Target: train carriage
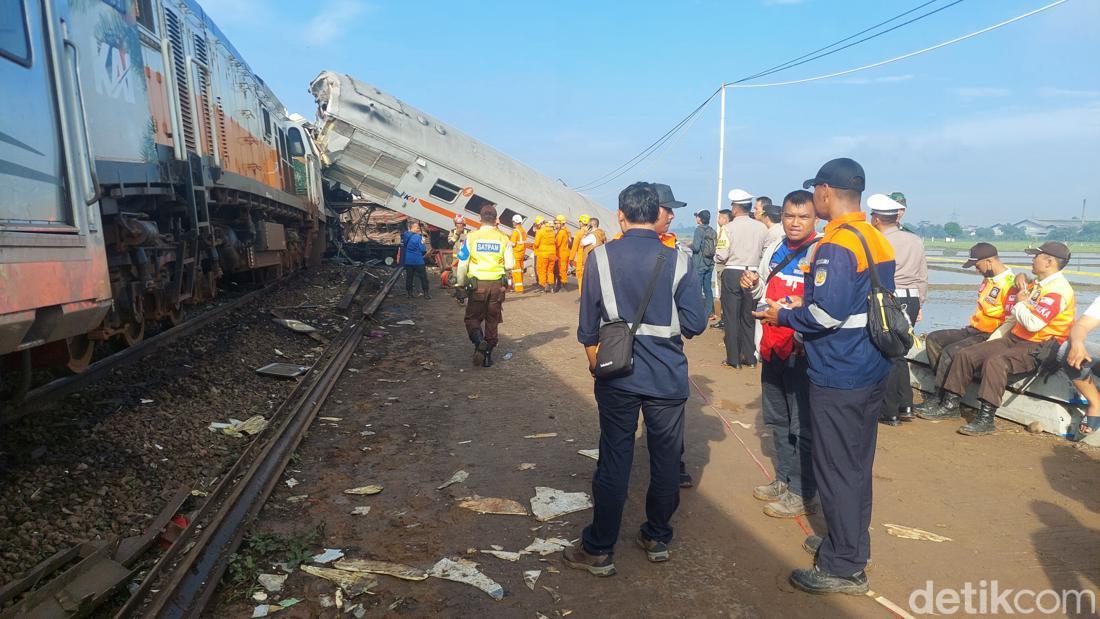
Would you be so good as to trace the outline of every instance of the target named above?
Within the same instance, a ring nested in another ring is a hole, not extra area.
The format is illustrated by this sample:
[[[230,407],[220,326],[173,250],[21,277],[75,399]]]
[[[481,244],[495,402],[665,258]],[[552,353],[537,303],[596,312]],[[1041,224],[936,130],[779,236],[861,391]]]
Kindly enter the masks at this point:
[[[0,168],[0,357],[33,350],[36,363],[53,365],[59,355],[76,371],[91,360],[91,342],[118,337],[131,344],[141,339],[148,321],[179,321],[184,305],[215,297],[219,279],[236,276],[265,280],[321,259],[324,217],[318,153],[302,117],[290,115],[194,0],[0,0]]]

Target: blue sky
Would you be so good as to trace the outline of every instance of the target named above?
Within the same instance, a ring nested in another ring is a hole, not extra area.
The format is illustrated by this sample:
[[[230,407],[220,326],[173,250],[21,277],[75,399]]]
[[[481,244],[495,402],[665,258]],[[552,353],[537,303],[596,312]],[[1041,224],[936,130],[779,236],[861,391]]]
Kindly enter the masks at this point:
[[[553,177],[577,187],[619,166],[674,125],[720,85],[796,57],[920,4],[919,0],[740,0],[724,2],[485,2],[378,0],[199,0],[245,58],[291,110],[312,118],[314,106],[307,84],[323,69],[345,72],[374,85]],[[738,186],[779,200],[834,156],[852,156],[866,167],[869,192],[905,191],[910,200],[908,219],[946,221],[956,212],[963,223],[984,224],[1032,217],[1079,217],[1083,198],[1088,200],[1087,218],[1100,220],[1100,36],[1100,1],[1072,0],[1054,9],[962,43],[873,70],[806,85],[729,92],[725,189]],[[797,79],[871,63],[959,36],[1047,4],[1048,0],[967,0],[928,18],[861,45],[758,81]],[[718,111],[717,99],[690,127],[639,167],[589,195],[611,208],[619,189],[636,180],[664,181],[693,209],[716,206]],[[941,0],[922,12],[950,2]]]

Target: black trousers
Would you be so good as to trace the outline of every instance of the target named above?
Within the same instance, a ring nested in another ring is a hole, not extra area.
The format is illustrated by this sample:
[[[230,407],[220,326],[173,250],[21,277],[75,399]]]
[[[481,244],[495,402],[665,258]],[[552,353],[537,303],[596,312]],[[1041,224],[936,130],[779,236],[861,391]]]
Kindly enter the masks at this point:
[[[425,265],[405,265],[405,281],[407,293],[412,296],[414,288],[414,277],[421,283],[423,291],[426,296],[430,295],[428,280]]]
[[[877,417],[888,378],[874,385],[857,389],[835,389],[811,384],[809,390],[812,430],[815,443],[812,452],[813,468],[827,530],[817,555],[817,565],[828,573],[840,576],[851,576],[864,569],[870,556],[870,539],[868,529],[871,523],[872,503],[872,473],[878,430]]]
[[[762,402],[763,420],[770,430],[773,437],[776,454],[775,463],[776,479],[788,484],[790,491],[806,500],[813,499],[817,491],[812,465],[811,449],[812,439],[806,357],[792,354],[788,359],[763,360],[761,368]]]
[[[724,325],[724,340],[726,351],[726,361],[731,365],[751,364],[756,362],[755,335],[755,325],[752,313],[757,303],[749,290],[741,288],[740,279],[746,270],[726,267],[721,273],[721,306]]]
[[[582,543],[587,552],[600,555],[612,553],[619,537],[622,515],[626,499],[634,452],[635,433],[640,409],[644,419],[649,457],[650,481],[646,499],[646,521],[640,530],[647,537],[667,544],[674,534],[669,521],[679,505],[679,466],[683,444],[685,399],[663,399],[644,396],[606,386],[597,380],[594,391],[599,413],[600,431],[599,456],[592,484],[594,506],[592,523],[582,531]]]
[[[990,335],[972,327],[968,327],[961,329],[954,329],[938,330],[927,334],[925,339],[927,356],[931,367],[935,373],[935,385],[938,390],[942,390],[945,382],[948,370],[955,355],[963,348],[986,341]]]
[[[884,397],[882,411],[882,416],[890,418],[895,417],[897,413],[913,406],[913,392],[908,362],[904,356],[893,360],[888,385]],[[909,318],[911,323],[915,325],[920,309],[920,297],[898,297],[899,302]]]

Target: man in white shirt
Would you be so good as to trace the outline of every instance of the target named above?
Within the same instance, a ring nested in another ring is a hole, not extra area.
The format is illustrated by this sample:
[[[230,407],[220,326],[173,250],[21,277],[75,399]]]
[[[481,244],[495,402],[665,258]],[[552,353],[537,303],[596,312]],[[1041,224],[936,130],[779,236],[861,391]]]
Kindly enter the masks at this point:
[[[721,305],[726,355],[723,365],[737,369],[743,366],[756,367],[756,349],[754,338],[756,325],[752,315],[756,303],[751,291],[741,287],[741,277],[747,271],[757,271],[764,247],[767,228],[751,216],[752,196],[743,190],[735,189],[730,192],[732,220],[723,227],[729,242],[729,250],[725,257],[721,280]]]

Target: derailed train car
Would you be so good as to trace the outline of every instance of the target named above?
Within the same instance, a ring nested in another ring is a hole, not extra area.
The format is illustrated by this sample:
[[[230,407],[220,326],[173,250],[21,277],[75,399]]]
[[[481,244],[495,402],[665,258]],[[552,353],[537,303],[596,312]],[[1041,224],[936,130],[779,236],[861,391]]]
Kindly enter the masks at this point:
[[[325,71],[314,80],[310,88],[318,104],[318,144],[321,150],[325,177],[337,189],[369,203],[400,212],[443,229],[451,229],[455,217],[460,214],[472,225],[477,226],[479,210],[487,204],[496,205],[502,226],[511,229],[514,215],[522,216],[525,228],[530,230],[537,215],[549,220],[563,214],[574,230],[582,213],[599,218],[604,227],[616,225],[611,212],[588,198],[372,86],[346,75]]]
[[[131,344],[143,338],[146,322],[180,320],[184,306],[214,297],[222,278],[270,279],[321,258],[324,214],[318,154],[302,118],[289,116],[283,106],[194,0],[8,0],[0,4],[0,194],[0,361],[60,365],[79,371],[91,360],[93,342],[118,337]]]

